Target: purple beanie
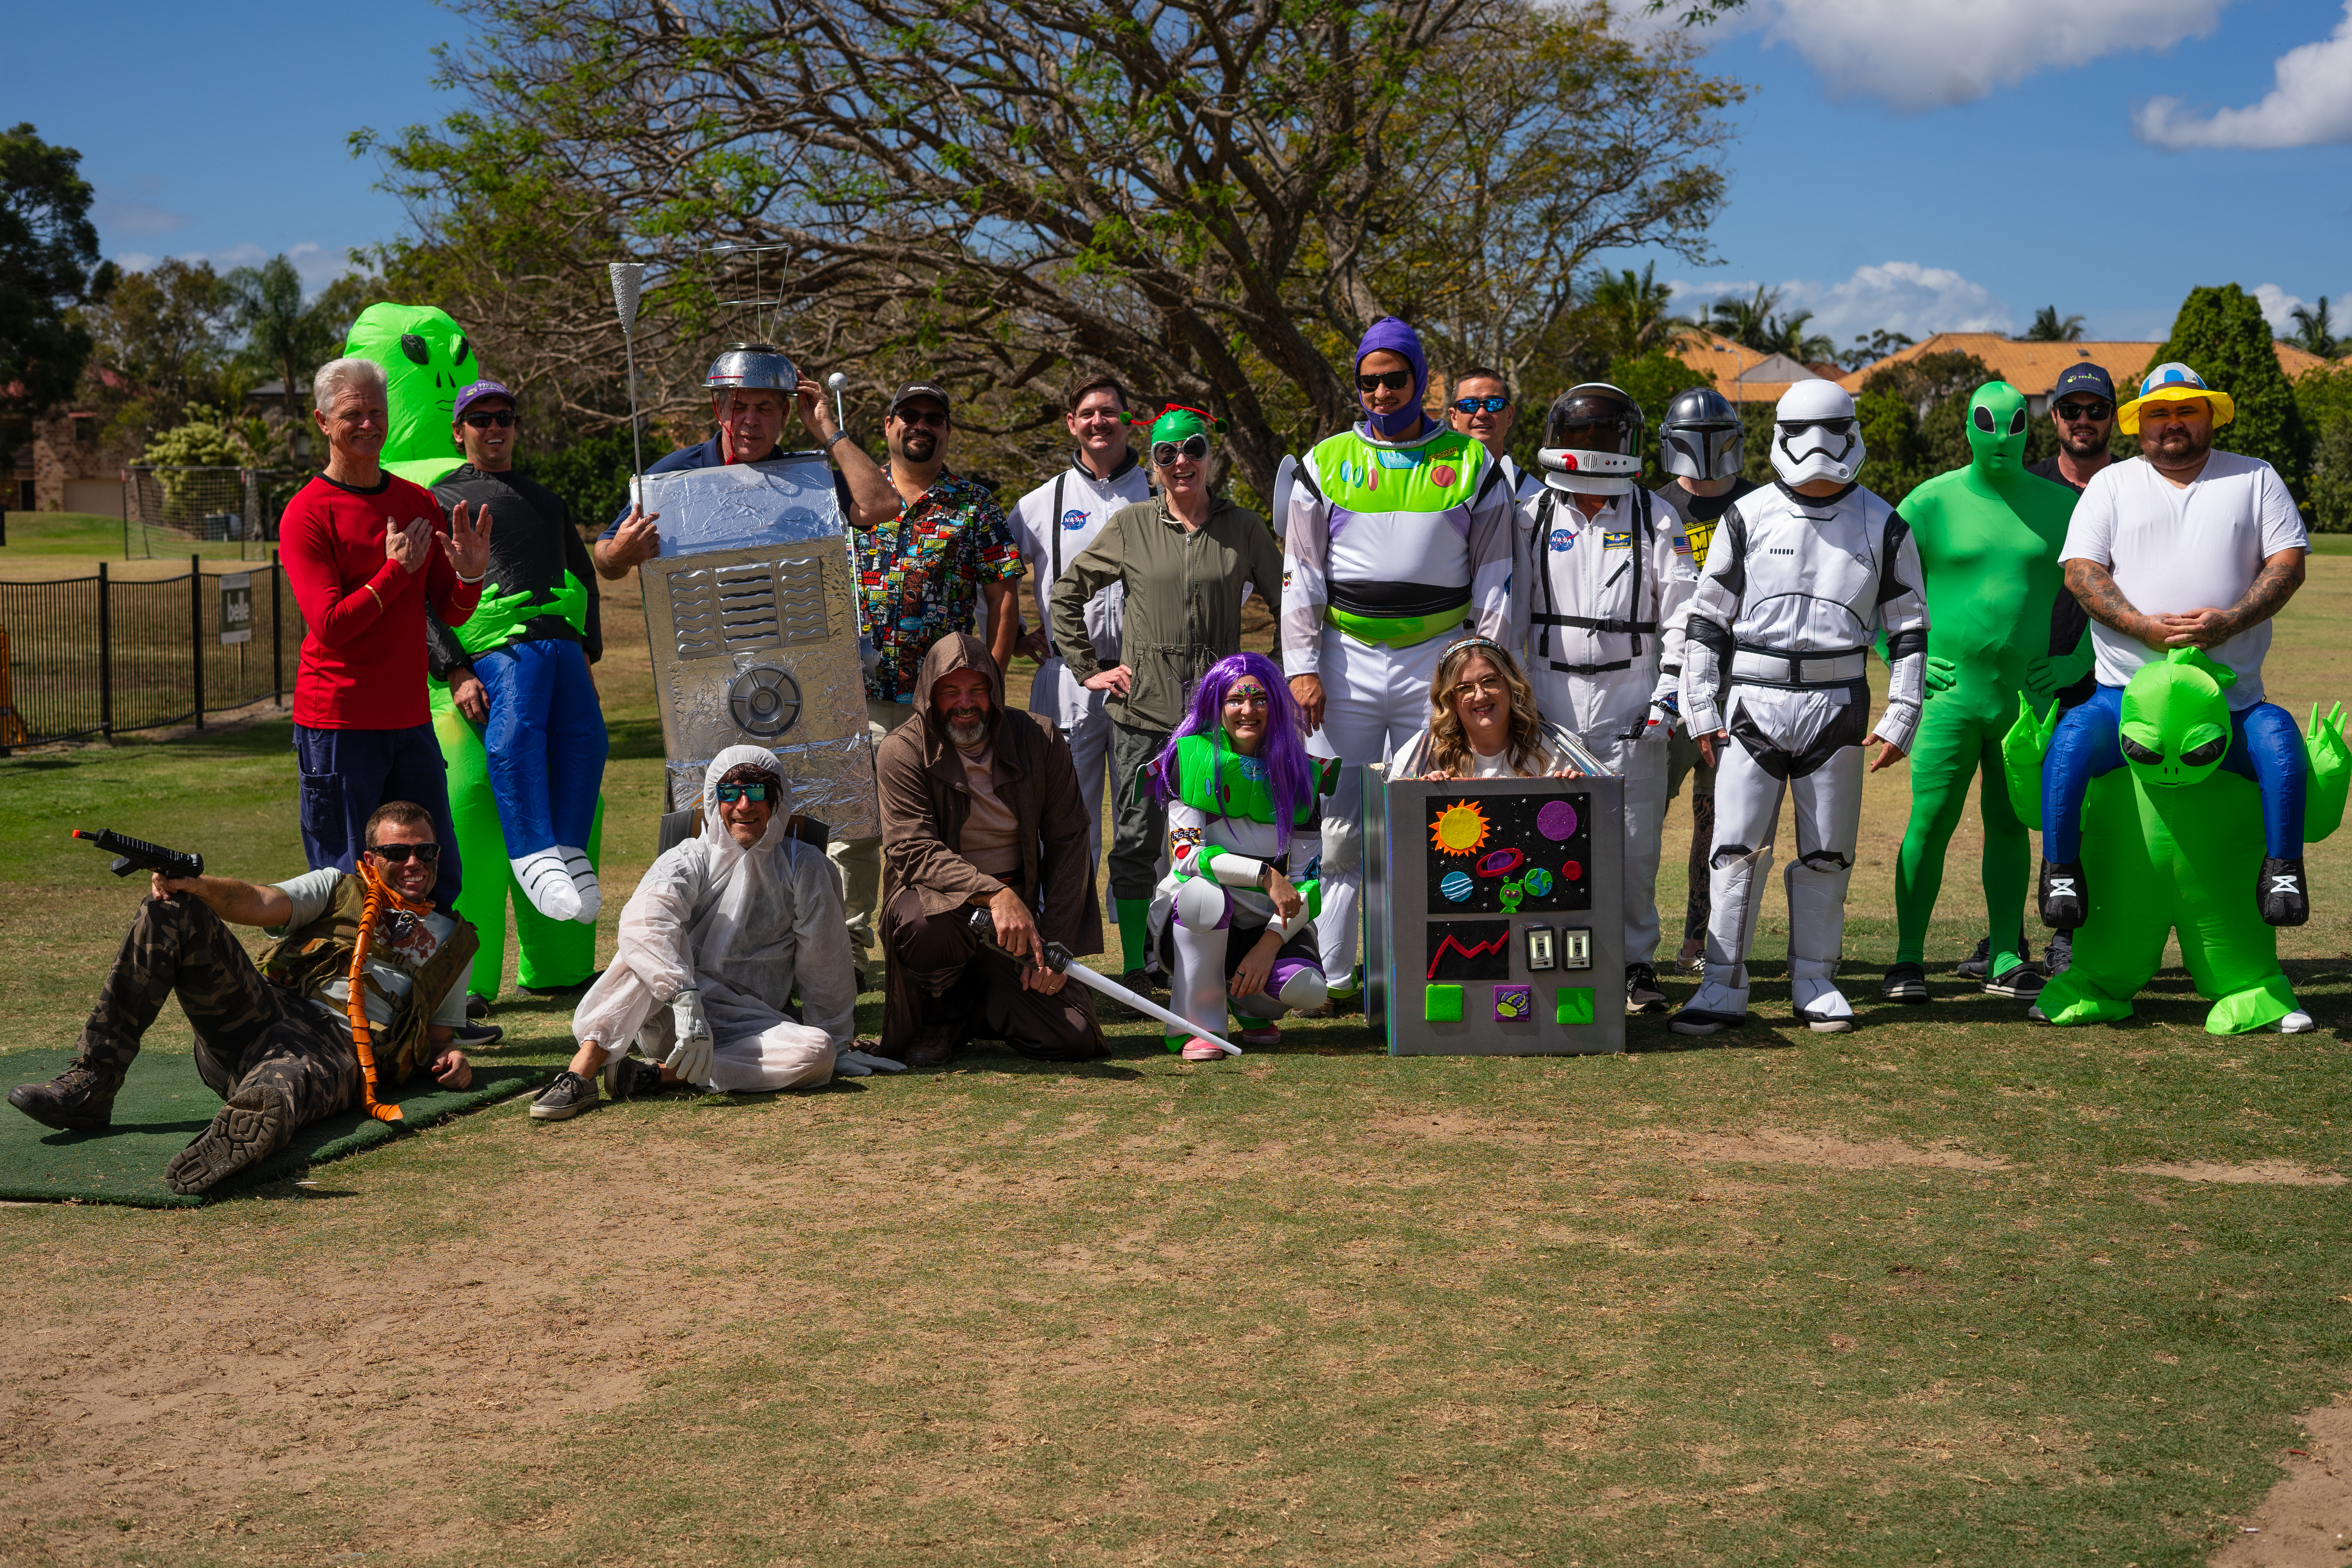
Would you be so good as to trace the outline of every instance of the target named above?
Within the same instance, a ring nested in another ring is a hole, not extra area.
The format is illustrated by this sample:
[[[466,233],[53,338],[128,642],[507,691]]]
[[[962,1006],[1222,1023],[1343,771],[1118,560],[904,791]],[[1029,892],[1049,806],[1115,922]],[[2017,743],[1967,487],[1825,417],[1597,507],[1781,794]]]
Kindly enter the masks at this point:
[[[1400,318],[1382,316],[1370,324],[1356,351],[1355,364],[1359,374],[1364,359],[1373,352],[1387,351],[1400,354],[1411,363],[1415,378],[1411,400],[1393,413],[1380,416],[1365,408],[1365,422],[1377,436],[1391,441],[1405,439],[1420,432],[1424,417],[1423,407],[1428,376],[1424,353],[1415,331]],[[1364,395],[1359,393],[1360,405]]]

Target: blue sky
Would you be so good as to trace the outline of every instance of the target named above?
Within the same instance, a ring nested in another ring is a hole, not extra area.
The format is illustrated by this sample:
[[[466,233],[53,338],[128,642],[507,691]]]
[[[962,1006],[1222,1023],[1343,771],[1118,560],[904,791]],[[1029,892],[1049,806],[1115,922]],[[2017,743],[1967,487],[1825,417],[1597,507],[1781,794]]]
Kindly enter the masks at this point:
[[[1783,289],[1841,341],[1863,330],[2021,329],[2042,303],[2084,316],[2093,336],[2158,337],[2189,286],[2229,281],[2263,289],[2280,321],[2289,303],[2336,296],[2339,321],[2352,317],[2352,0],[1752,0],[1750,16],[1717,37],[1711,65],[1753,85],[1728,161],[1734,195],[1714,234],[1722,266],[1704,269],[1663,258],[1659,272],[1688,287],[1693,304],[1762,282]],[[136,266],[164,255],[201,255],[229,266],[289,252],[314,288],[341,270],[345,251],[398,232],[404,215],[343,140],[362,124],[387,132],[446,110],[430,85],[432,43],[455,36],[462,19],[422,0],[385,0],[357,9],[251,1],[229,9],[132,3],[106,12],[104,51],[91,53],[91,13],[64,6],[11,7],[6,115],[82,152],[107,254]]]

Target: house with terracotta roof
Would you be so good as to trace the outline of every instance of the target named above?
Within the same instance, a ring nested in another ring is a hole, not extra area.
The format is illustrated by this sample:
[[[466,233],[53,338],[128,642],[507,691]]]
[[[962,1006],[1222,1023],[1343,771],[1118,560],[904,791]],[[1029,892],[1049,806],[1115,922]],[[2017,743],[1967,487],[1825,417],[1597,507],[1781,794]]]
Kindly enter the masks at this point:
[[[2050,392],[2064,371],[2075,363],[2093,363],[2106,370],[2120,388],[2136,380],[2153,362],[2164,344],[2157,342],[2027,342],[1991,332],[1942,332],[1839,378],[1841,385],[1857,395],[1871,374],[1888,365],[1941,353],[1969,353],[1985,363],[1994,375],[2011,384],[2027,396],[2032,413],[2037,419],[2046,411]],[[2274,342],[2273,349],[2289,383],[2314,370],[2331,368],[2330,362],[2285,342]]]
[[[1712,331],[1695,330],[1679,334],[1666,351],[1713,381],[1717,391],[1733,403],[1774,403],[1793,384],[1806,380],[1827,379],[1820,370],[1782,354],[1760,353]]]

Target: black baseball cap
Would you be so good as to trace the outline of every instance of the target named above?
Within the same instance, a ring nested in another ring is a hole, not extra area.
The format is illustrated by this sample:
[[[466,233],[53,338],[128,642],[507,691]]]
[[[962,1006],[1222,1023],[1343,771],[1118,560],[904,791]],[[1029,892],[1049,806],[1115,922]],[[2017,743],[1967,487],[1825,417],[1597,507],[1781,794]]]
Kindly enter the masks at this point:
[[[926,398],[937,403],[942,411],[951,418],[951,402],[946,389],[935,384],[920,382],[912,382],[902,385],[894,393],[886,411],[889,415],[895,415],[904,404],[917,398]]]
[[[2050,394],[2050,404],[2054,405],[2071,394],[2092,394],[2111,405],[2116,402],[2114,384],[2108,372],[2096,363],[2082,363],[2069,367],[2060,377]]]

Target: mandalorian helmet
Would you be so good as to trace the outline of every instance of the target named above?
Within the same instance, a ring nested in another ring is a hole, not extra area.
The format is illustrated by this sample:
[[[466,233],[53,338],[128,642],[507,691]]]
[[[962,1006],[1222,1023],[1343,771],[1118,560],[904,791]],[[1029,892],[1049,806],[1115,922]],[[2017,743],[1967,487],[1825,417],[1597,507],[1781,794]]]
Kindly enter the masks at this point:
[[[778,346],[762,342],[737,342],[727,345],[712,363],[706,377],[706,386],[715,394],[738,389],[775,390],[789,395],[797,389],[800,379],[797,368]]]
[[[1681,392],[1671,401],[1660,426],[1661,463],[1665,473],[1700,480],[1733,479],[1740,473],[1744,459],[1744,430],[1738,410],[1712,387],[1693,387]]]
[[[1608,384],[1586,383],[1569,389],[1554,401],[1547,416],[1544,444],[1537,455],[1548,486],[1567,492],[1619,496],[1633,490],[1641,469],[1640,446],[1646,420],[1638,405],[1622,390]]]
[[[1843,485],[1853,484],[1867,454],[1851,395],[1834,382],[1820,379],[1801,382],[1790,387],[1777,404],[1770,455],[1773,467],[1782,481],[1790,486],[1825,479]]]

